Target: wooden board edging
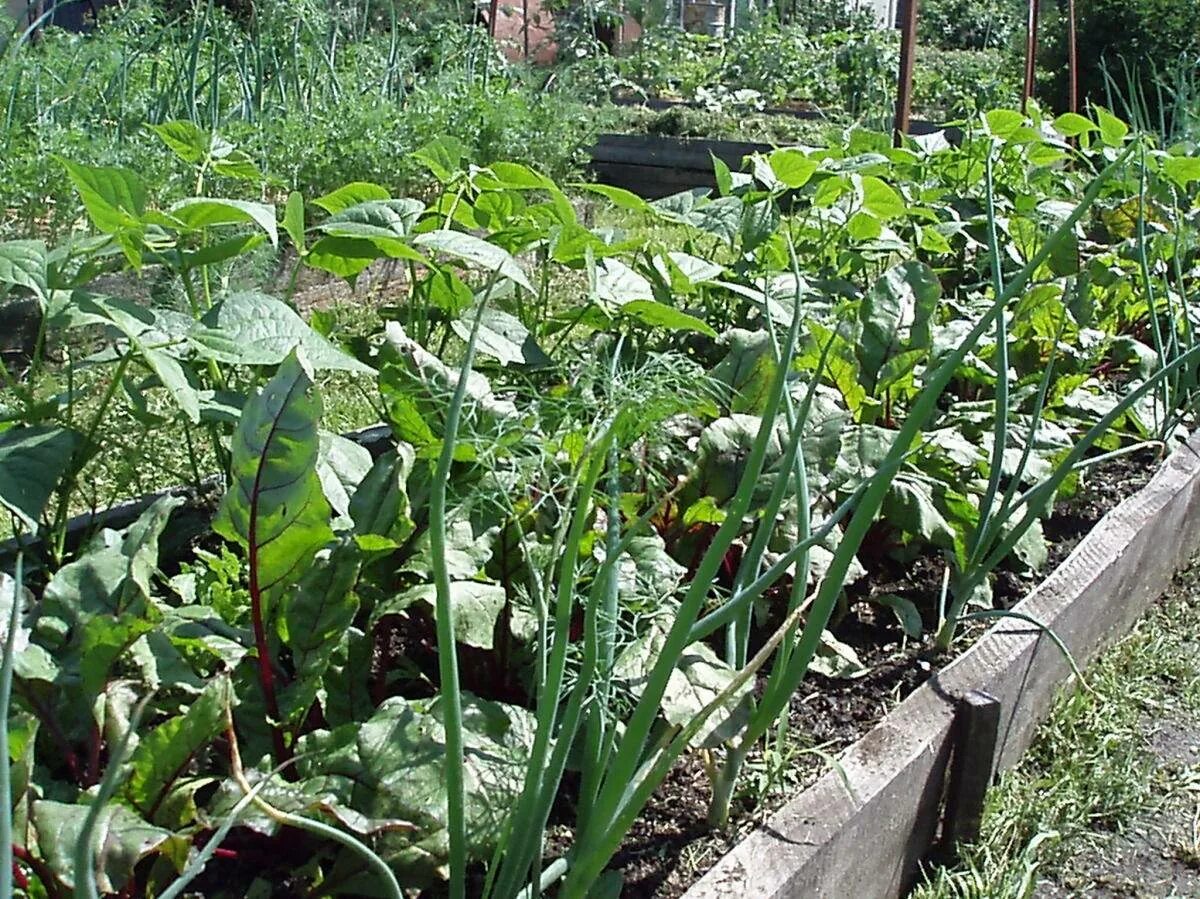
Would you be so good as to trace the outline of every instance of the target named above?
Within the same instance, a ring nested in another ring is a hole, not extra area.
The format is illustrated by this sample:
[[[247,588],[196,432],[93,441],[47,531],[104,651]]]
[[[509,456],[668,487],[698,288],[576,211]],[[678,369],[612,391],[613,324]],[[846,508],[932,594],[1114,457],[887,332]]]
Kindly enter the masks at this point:
[[[972,690],[984,690],[1001,700],[1001,720],[996,762],[1004,768],[1019,760],[1062,684],[1071,676],[1068,662],[1039,628],[1006,618],[905,700],[839,758],[840,771],[829,771],[730,851],[686,893],[684,899],[782,899],[786,897],[892,899],[903,895],[937,836],[941,803],[953,746],[953,724],[957,699]],[[1081,667],[1130,628],[1200,547],[1200,437],[1199,433],[1173,452],[1146,486],[1104,517],[1064,562],[1014,608],[1055,630]]]
[[[67,524],[66,547],[73,552],[92,534],[103,528],[118,530],[128,527],[155,502],[167,496],[182,497],[186,502],[171,513],[169,527],[160,540],[160,562],[178,562],[194,540],[207,532],[220,495],[219,476],[211,475],[204,479],[199,492],[190,485],[179,485],[124,501],[105,509],[81,514],[70,519]],[[375,459],[393,447],[390,427],[382,424],[377,424],[341,435],[365,447]],[[12,565],[21,546],[15,537],[0,541],[0,569]]]

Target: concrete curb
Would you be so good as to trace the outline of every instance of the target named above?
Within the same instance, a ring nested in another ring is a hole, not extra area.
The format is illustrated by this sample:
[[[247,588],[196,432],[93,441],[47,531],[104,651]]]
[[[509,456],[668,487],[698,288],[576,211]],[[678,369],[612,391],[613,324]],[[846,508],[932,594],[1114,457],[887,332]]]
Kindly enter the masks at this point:
[[[980,689],[1001,701],[1001,717],[995,764],[1008,768],[1020,758],[1062,684],[1071,676],[1068,662],[1038,627],[1005,618],[959,657],[901,703],[840,757],[841,772],[829,771],[736,846],[685,894],[685,899],[815,897],[869,899],[902,896],[937,837],[954,742],[954,719],[959,698]],[[1178,448],[1164,463],[1148,485],[1107,514],[1055,571],[1014,608],[1054,630],[1081,666],[1126,632],[1200,547],[1200,433]]]

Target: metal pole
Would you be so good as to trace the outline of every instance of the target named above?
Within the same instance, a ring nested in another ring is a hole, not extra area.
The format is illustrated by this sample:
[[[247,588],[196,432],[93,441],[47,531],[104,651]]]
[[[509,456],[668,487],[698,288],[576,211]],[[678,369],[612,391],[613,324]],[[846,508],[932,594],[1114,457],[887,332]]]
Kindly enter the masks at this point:
[[[1075,0],[1068,0],[1068,46],[1069,68],[1069,110],[1074,113],[1078,113],[1078,62],[1076,36]]]
[[[529,4],[528,0],[522,0],[523,24],[523,39],[524,59],[528,63],[530,52],[529,21]]]
[[[901,19],[901,41],[897,95],[893,134],[894,144],[899,147],[903,140],[902,136],[908,132],[910,119],[913,68],[916,44],[916,31],[918,12],[918,0],[902,0]]]
[[[1040,0],[1029,0],[1028,7],[1025,76],[1022,98],[1022,112],[1026,112],[1029,99],[1033,96],[1035,76],[1035,66],[1038,36],[1038,22],[1040,11]]]

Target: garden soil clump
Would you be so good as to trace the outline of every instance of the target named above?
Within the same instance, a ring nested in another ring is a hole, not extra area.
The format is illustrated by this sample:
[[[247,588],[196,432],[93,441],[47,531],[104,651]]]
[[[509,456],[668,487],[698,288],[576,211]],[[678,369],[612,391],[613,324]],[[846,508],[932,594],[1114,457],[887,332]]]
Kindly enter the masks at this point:
[[[766,760],[758,750],[747,765],[751,780],[768,786],[761,794],[736,798],[731,825],[723,832],[714,832],[706,822],[710,787],[701,759],[689,755],[670,773],[626,838],[612,866],[625,872],[623,896],[635,899],[677,899],[748,832],[819,777],[834,756],[867,733],[887,713],[931,677],[936,669],[953,658],[939,659],[924,645],[905,641],[898,627],[870,613],[878,608],[861,603],[836,628],[835,637],[853,648],[868,671],[858,678],[833,678],[811,673],[792,700],[789,723],[793,747],[782,765]],[[1076,494],[1059,502],[1044,525],[1051,552],[1041,577],[1059,565],[1105,514],[1149,482],[1160,461],[1154,451],[1146,450],[1108,461],[1094,469]],[[908,574],[899,581],[889,572],[873,572],[867,579],[870,591],[921,594],[935,602],[941,579],[940,561],[923,557],[907,567]],[[1009,607],[1023,598],[1039,580],[1000,570],[994,592],[999,603]],[[988,628],[981,622],[965,623],[956,647],[960,653]]]

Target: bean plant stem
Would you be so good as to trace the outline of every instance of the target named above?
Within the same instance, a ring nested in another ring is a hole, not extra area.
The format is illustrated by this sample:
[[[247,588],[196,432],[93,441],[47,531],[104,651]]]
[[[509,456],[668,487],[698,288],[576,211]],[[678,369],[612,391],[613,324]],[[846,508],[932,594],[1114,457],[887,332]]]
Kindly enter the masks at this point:
[[[68,473],[59,489],[54,525],[54,561],[60,564],[65,554],[69,507],[79,473],[82,469],[88,448],[93,444],[96,435],[107,414],[116,391],[122,380],[132,358],[132,347],[128,347],[122,356],[110,381],[73,461]]]

